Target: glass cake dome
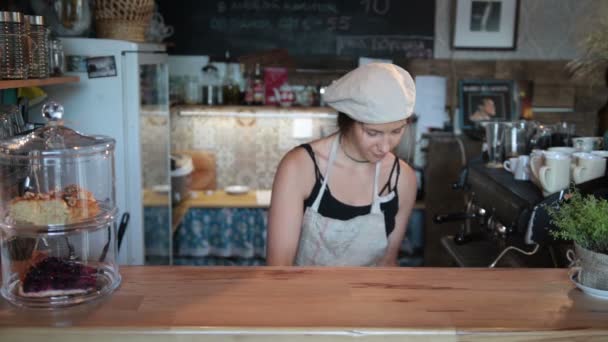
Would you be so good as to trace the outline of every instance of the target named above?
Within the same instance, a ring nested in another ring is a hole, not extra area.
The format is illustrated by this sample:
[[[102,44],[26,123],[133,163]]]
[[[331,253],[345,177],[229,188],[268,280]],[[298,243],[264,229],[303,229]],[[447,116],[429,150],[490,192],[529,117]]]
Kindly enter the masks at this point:
[[[62,120],[63,106],[52,102],[44,105],[42,112],[48,123],[42,127],[25,134],[0,141],[0,249],[2,261],[2,283],[1,294],[13,304],[30,307],[51,308],[81,303],[111,292],[119,286],[120,280],[116,258],[117,254],[114,155],[115,140],[105,136],[87,136],[65,127]]]

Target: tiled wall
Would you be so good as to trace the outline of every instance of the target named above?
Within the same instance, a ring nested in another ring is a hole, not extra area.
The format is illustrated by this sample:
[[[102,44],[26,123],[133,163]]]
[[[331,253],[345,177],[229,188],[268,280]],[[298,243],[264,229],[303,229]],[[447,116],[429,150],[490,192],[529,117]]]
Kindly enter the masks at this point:
[[[144,188],[149,188],[158,185],[164,185],[168,183],[169,177],[169,140],[170,138],[169,117],[156,115],[143,115],[140,117],[141,131],[142,167]]]
[[[328,134],[335,130],[335,119],[329,118],[319,118],[311,119],[313,124],[312,137],[301,139],[293,138],[292,132],[294,119],[268,117],[252,118],[194,116],[181,116],[174,110],[171,119],[172,151],[189,150],[202,150],[216,154],[217,187],[221,189],[229,185],[246,185],[252,188],[263,189],[271,189],[275,171],[283,155],[295,146]]]

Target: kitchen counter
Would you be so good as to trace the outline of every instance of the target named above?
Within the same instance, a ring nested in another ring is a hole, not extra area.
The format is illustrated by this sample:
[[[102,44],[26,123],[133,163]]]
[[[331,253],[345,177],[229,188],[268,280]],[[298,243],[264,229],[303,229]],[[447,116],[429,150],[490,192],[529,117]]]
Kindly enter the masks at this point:
[[[359,340],[388,341],[418,340],[423,341],[482,341],[575,339],[605,341],[608,336],[608,302],[588,297],[573,286],[565,269],[357,268],[314,268],[234,267],[230,268],[182,267],[122,267],[123,283],[113,295],[99,301],[56,311],[29,310],[14,308],[5,301],[0,301],[0,341],[43,339],[47,341],[97,341],[113,339],[124,341],[178,341],[220,340],[240,341],[295,340],[341,341],[352,337]]]
[[[173,208],[173,231],[175,231],[187,211],[192,208],[267,208],[270,206],[271,190],[257,190],[253,189],[246,193],[235,195],[229,194],[222,190],[208,191],[191,191],[191,196],[183,201]],[[159,206],[167,206],[169,200],[168,195],[161,193],[160,194],[151,190],[144,190],[144,206],[150,207]],[[421,201],[417,201],[414,208],[417,209],[423,209],[425,204]]]

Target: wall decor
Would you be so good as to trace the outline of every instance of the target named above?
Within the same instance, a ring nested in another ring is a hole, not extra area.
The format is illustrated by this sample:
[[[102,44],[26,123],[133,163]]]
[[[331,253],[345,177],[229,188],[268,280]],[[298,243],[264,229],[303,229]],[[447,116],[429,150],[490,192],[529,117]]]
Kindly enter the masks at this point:
[[[453,49],[477,49],[500,50],[512,50],[516,49],[519,0],[455,0],[454,19],[452,46]]]
[[[510,80],[460,80],[458,84],[459,107],[460,119],[460,126],[464,129],[474,128],[476,122],[490,120],[512,120],[517,117],[514,100],[514,83]]]

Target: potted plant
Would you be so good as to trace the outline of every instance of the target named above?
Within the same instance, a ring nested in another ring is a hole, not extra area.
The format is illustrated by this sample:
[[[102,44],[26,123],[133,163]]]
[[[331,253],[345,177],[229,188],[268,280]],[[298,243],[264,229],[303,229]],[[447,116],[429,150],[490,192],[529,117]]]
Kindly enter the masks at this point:
[[[583,195],[573,187],[563,201],[558,206],[546,208],[555,229],[550,232],[555,238],[573,241],[576,255],[576,263],[580,268],[577,280],[583,285],[600,290],[608,290],[608,200],[590,195]]]

